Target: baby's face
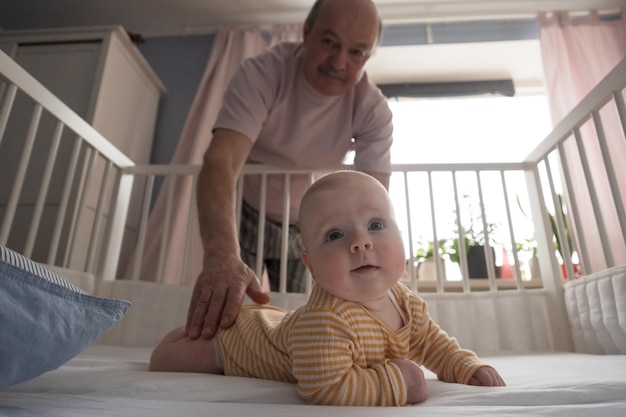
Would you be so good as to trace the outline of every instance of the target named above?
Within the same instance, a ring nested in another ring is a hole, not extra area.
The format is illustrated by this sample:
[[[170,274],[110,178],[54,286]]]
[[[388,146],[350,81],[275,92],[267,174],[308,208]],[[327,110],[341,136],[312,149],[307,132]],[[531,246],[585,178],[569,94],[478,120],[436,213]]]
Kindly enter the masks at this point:
[[[399,279],[404,269],[405,257],[401,235],[397,226],[389,197],[385,189],[372,178],[350,177],[344,183],[319,191],[310,202],[306,215],[301,220],[301,227],[306,248],[302,258],[311,271],[316,282],[326,291],[336,296],[352,301],[363,302],[380,297]]]

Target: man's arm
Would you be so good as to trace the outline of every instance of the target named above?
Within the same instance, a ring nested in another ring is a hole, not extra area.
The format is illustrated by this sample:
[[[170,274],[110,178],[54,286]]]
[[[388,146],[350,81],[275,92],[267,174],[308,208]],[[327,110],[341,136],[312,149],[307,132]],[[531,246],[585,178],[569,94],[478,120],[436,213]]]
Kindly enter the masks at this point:
[[[211,143],[205,154],[197,185],[197,200],[200,232],[204,248],[203,270],[197,279],[192,296],[187,318],[186,331],[191,339],[201,336],[208,338],[213,336],[218,327],[229,327],[235,319],[246,293],[257,303],[268,303],[269,295],[263,293],[254,272],[241,260],[235,213],[236,183],[253,143],[246,136],[231,130],[217,129],[214,133]]]

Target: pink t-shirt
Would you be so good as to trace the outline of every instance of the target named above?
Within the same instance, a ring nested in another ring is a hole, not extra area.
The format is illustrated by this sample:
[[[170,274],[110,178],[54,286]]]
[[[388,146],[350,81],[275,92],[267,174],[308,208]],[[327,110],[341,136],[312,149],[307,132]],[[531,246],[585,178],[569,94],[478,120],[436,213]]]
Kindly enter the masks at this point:
[[[213,128],[225,128],[240,132],[254,142],[247,162],[291,168],[312,168],[321,170],[340,167],[348,151],[355,151],[354,167],[361,171],[391,173],[390,148],[392,141],[392,115],[385,98],[378,88],[369,82],[365,73],[351,91],[339,96],[325,96],[318,93],[306,81],[302,67],[301,43],[283,43],[256,57],[246,60],[232,78],[229,88],[224,95],[223,106]],[[282,221],[283,182],[282,177],[270,176],[268,180],[266,216],[275,221]],[[290,223],[296,224],[300,200],[309,183],[309,176],[292,176],[290,183]],[[250,178],[244,186],[244,200],[258,210],[259,204],[260,178]]]

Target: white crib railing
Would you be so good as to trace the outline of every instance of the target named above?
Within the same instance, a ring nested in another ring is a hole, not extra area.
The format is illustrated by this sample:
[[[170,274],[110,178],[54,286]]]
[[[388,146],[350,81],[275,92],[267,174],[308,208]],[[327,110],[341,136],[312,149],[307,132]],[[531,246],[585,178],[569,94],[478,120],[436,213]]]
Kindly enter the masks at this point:
[[[84,271],[94,272],[97,276],[114,276],[118,258],[133,178],[121,170],[135,164],[5,54],[0,50],[0,198],[0,244],[9,246],[38,261]]]
[[[624,213],[626,181],[624,139],[624,87],[626,83],[626,61],[624,61],[578,105],[528,157],[518,163],[486,164],[419,164],[394,166],[390,191],[395,197],[396,208],[405,236],[407,255],[407,283],[422,292],[523,290],[547,286],[560,289],[563,279],[570,279],[626,262],[626,222]],[[192,201],[198,167],[171,166],[149,167],[137,166],[128,169],[136,176],[149,175],[150,181],[170,175],[191,177],[186,184],[194,184],[187,198]],[[436,272],[434,280],[426,280],[418,273],[417,254],[419,240],[431,243]],[[458,242],[473,241],[478,236],[484,248],[482,255],[486,269],[477,279],[473,276],[469,259],[470,246]],[[185,237],[186,245],[182,255],[183,261],[177,273],[182,283],[193,283],[201,261],[196,259],[195,272],[188,264],[191,241]],[[289,175],[314,174],[307,171],[248,165],[242,175]],[[535,244],[539,268],[531,271],[523,262],[535,260],[521,251],[523,242]],[[593,210],[584,221],[576,208],[582,199],[593,201]],[[189,208],[185,229],[195,234],[196,227],[193,203]],[[595,142],[602,151],[600,161],[591,161],[586,150]],[[610,190],[609,195],[597,194],[599,174],[604,174]],[[572,144],[576,145],[580,168],[572,163],[572,155],[566,151]],[[584,223],[594,223],[598,237],[590,239]],[[612,131],[604,131],[602,121],[615,116]],[[135,259],[133,277],[137,279],[142,276],[139,260]],[[162,255],[167,253],[167,233],[162,233]],[[581,183],[592,198],[580,197]],[[451,268],[457,271],[456,280],[444,273]],[[172,207],[171,199],[179,197],[170,189],[168,207]],[[574,169],[584,173],[583,178],[571,176]],[[153,279],[160,280],[164,270],[160,267]],[[593,162],[601,167],[600,173],[589,168]],[[148,210],[144,207],[143,225],[147,225]],[[594,130],[585,129],[590,118],[593,122]],[[279,290],[285,288],[284,268]],[[263,267],[259,262],[256,269],[260,277]],[[138,253],[142,252],[143,240],[139,239]],[[265,227],[261,219],[259,229]]]
[[[624,91],[626,84],[626,60],[620,63],[554,130],[530,155],[518,163],[462,164],[422,164],[394,166],[391,188],[406,245],[407,271],[403,281],[422,293],[432,292],[442,296],[449,292],[474,294],[548,294],[552,301],[548,315],[557,322],[556,329],[565,324],[562,290],[563,281],[626,262],[626,139]],[[194,189],[199,166],[137,166],[0,51],[0,177],[0,242],[39,261],[94,274],[101,282],[123,277],[184,284],[193,284],[202,260],[193,254],[201,250],[195,219]],[[313,174],[305,171],[248,165],[242,175],[278,175]],[[520,250],[526,241],[535,242],[539,271],[523,268],[525,252]],[[436,273],[428,278],[416,256],[430,245]],[[485,269],[476,276],[470,265],[471,242],[482,245],[478,252]],[[149,222],[158,188],[164,215],[157,226]],[[124,224],[129,211],[140,213],[139,229],[132,230]],[[182,235],[179,251],[171,256],[169,245],[173,240],[173,232]],[[279,291],[285,292],[286,275],[283,267]],[[183,211],[173,205],[182,199],[188,203]],[[259,262],[256,273],[263,273]],[[158,250],[147,251],[149,245]]]
[[[523,239],[537,242],[541,276],[571,279],[582,272],[589,273],[624,262],[626,226],[624,181],[623,148],[612,149],[602,124],[607,112],[617,113],[619,131],[612,130],[608,135],[624,135],[624,92],[626,63],[622,62],[554,130],[529,156],[519,163],[495,164],[443,164],[395,165],[390,192],[397,194],[396,207],[404,227],[407,256],[407,283],[424,291],[461,291],[535,288],[546,283],[522,268],[518,222],[520,201],[528,201],[526,214],[532,221],[530,236]],[[136,166],[127,158],[5,55],[0,54],[3,78],[0,123],[3,184],[0,203],[3,213],[0,245],[12,243],[28,255],[49,263],[103,274],[108,279],[115,279],[116,261],[133,253],[132,278],[142,277],[140,269],[148,216],[154,197],[154,186],[168,176],[187,177],[193,194],[198,166]],[[578,209],[580,198],[572,174],[573,164],[565,148],[570,141],[578,147],[586,187],[590,194],[598,239],[589,239]],[[590,169],[584,147],[589,139],[597,142],[601,152],[603,168],[612,198],[597,194],[597,174]],[[472,239],[480,234],[486,268],[482,281],[473,279],[468,262],[469,246],[457,243]],[[415,256],[420,242],[432,243],[436,279],[429,281],[419,278]],[[130,208],[142,212],[141,230],[121,232],[131,194],[135,202]],[[247,166],[243,175],[292,175],[306,172],[271,167]],[[444,279],[444,273],[450,266],[450,258],[454,258],[459,272],[456,280]],[[184,259],[181,282],[190,283],[195,278]],[[59,164],[64,168],[63,187],[50,188],[50,179],[58,181]],[[599,241],[604,263],[592,262],[592,250]],[[18,138],[20,124],[25,112],[29,120],[25,134]],[[57,226],[47,239],[42,235],[50,220]],[[587,138],[585,127],[593,120],[595,137]],[[572,245],[559,245],[560,256],[554,256],[554,243],[571,241]],[[186,222],[186,234],[196,234],[194,223]],[[68,159],[59,158],[59,146],[72,156]],[[24,111],[20,96],[30,103],[30,113]],[[43,126],[42,118],[52,119],[55,127]],[[614,225],[602,222],[608,215],[617,220]],[[195,217],[193,204],[189,204],[188,219]],[[34,242],[48,250],[42,257]],[[169,190],[170,208],[176,185]],[[609,210],[600,204],[612,199]],[[510,268],[503,279],[501,266]],[[509,260],[500,255],[504,247]],[[611,233],[620,235],[621,239],[610,238]],[[160,236],[166,242],[169,234],[165,233]],[[162,255],[157,262],[168,262]],[[165,242],[161,255],[167,254]],[[123,247],[122,257],[115,255]],[[51,198],[53,191],[60,196]]]

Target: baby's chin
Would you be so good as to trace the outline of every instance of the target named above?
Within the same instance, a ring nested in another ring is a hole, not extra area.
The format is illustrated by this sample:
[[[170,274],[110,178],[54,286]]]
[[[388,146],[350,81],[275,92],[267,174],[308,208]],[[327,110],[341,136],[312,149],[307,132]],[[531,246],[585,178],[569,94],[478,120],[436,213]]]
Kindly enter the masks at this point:
[[[360,287],[349,291],[333,292],[329,292],[333,295],[344,300],[361,304],[367,304],[380,299],[387,298],[389,287],[387,286],[371,286],[371,285],[366,288]]]

